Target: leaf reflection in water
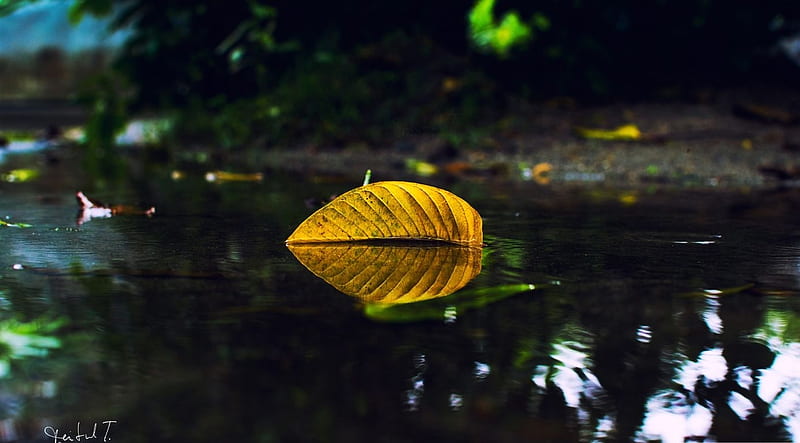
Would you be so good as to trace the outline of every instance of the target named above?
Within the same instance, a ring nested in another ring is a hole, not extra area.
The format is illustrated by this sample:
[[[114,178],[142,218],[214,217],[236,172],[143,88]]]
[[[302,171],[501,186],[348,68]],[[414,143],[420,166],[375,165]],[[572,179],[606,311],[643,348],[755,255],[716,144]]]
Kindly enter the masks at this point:
[[[457,317],[466,311],[475,308],[479,308],[504,299],[514,295],[532,291],[536,289],[551,285],[548,283],[538,285],[530,284],[512,284],[458,291],[447,297],[411,304],[386,304],[372,303],[364,306],[364,313],[369,319],[385,322],[416,322],[430,320],[437,320],[449,323],[456,321]]]
[[[410,303],[449,295],[463,287],[481,271],[481,249],[442,244],[428,245],[396,243],[343,242],[341,243],[288,245],[289,249],[302,264],[313,273],[340,291],[368,303],[387,304]]]

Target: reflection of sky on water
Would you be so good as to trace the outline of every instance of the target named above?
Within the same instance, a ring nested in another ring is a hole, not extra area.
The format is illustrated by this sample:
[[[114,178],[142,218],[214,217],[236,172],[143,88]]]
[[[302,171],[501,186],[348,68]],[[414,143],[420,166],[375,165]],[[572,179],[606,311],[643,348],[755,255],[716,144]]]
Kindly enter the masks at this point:
[[[25,154],[40,151],[51,146],[51,143],[47,141],[35,140],[14,140],[4,147],[0,147],[0,163],[2,163],[7,155],[16,154]]]
[[[800,343],[789,343],[779,350],[776,358],[771,367],[761,371],[758,396],[770,405],[769,410],[771,416],[782,418],[793,437],[794,441],[800,440],[800,370]]]
[[[697,314],[713,337],[719,338],[720,343],[710,345],[691,358],[679,343],[677,350],[664,355],[663,360],[673,366],[672,376],[653,391],[646,400],[641,424],[633,437],[635,441],[683,442],[687,439],[714,440],[720,426],[725,426],[719,417],[723,409],[727,409],[743,423],[759,417],[778,420],[783,423],[788,433],[796,440],[800,439],[800,350],[800,343],[783,340],[790,314],[785,309],[766,312],[764,326],[751,336],[736,339],[736,343],[747,342],[766,343],[775,356],[770,365],[763,369],[748,367],[748,363],[734,362],[721,335],[724,319],[719,314],[721,300],[710,298],[701,302],[705,305]],[[545,396],[555,388],[562,394],[564,404],[574,412],[580,438],[587,441],[603,441],[617,439],[618,418],[615,403],[594,370],[595,337],[571,322],[553,339],[548,361],[535,366],[529,377],[538,395]],[[414,359],[412,376],[404,397],[408,411],[418,411],[425,391],[428,363],[425,354],[417,354]],[[494,374],[489,364],[474,360],[472,374],[474,382],[482,382]],[[456,390],[448,394],[447,403],[451,411],[461,411],[470,399]],[[650,326],[642,325],[635,330],[637,342],[649,347],[654,333]]]
[[[768,406],[767,417],[781,420],[796,442],[800,437],[800,371],[800,343],[793,342],[783,343],[782,338],[788,323],[786,311],[769,311],[763,326],[751,339],[767,344],[776,357],[770,366],[764,369],[755,369],[744,366],[729,368],[721,347],[709,348],[701,352],[695,361],[681,356],[672,356],[684,361],[673,377],[674,388],[660,390],[648,399],[644,421],[637,438],[641,440],[659,439],[665,442],[682,442],[687,438],[705,438],[709,436],[714,418],[714,405],[708,404],[706,399],[700,399],[696,391],[698,387],[713,389],[726,379],[732,380],[734,384],[727,396],[727,407],[742,421],[746,421],[759,407],[753,403],[762,401]],[[702,314],[709,331],[718,335],[722,330],[722,322],[715,311],[707,309]],[[749,392],[755,392],[757,398],[748,398]],[[719,306],[716,301],[707,304]]]
[[[587,398],[591,401],[597,399],[602,393],[602,388],[597,378],[588,368],[590,361],[583,344],[577,342],[568,341],[554,345],[555,352],[550,356],[560,363],[556,365],[556,372],[552,380],[563,392],[567,405],[574,408],[580,407],[582,398]]]
[[[702,312],[703,319],[709,331],[715,334],[721,334],[723,330],[722,319],[720,318],[718,313],[720,304],[718,300],[712,297],[708,297],[706,300],[706,309]]]
[[[607,397],[606,393],[599,380],[592,371],[591,349],[589,345],[593,338],[577,328],[568,326],[563,333],[563,337],[557,338],[550,356],[556,362],[553,366],[541,365],[534,370],[531,380],[539,389],[543,393],[547,391],[548,383],[552,383],[562,391],[566,405],[576,410],[580,429],[581,435],[593,440],[607,438],[609,434],[613,432],[615,420],[612,416],[606,415],[594,420],[592,418],[597,410],[603,409],[602,405]]]
[[[478,380],[482,380],[486,378],[491,373],[491,369],[488,364],[476,361],[475,363],[474,376]]]
[[[634,438],[638,441],[658,440],[666,442],[684,442],[687,438],[704,439],[714,438],[713,425],[719,404],[714,404],[706,391],[725,389],[723,399],[729,409],[744,423],[755,413],[761,400],[768,406],[767,417],[782,421],[796,442],[800,439],[800,370],[800,343],[783,341],[790,314],[784,309],[768,311],[764,325],[753,337],[739,339],[767,344],[776,357],[766,369],[755,369],[742,365],[734,367],[726,358],[724,346],[713,345],[703,350],[693,359],[679,352],[664,358],[677,364],[672,378],[667,385],[651,394],[646,402],[643,422]],[[575,410],[583,438],[594,440],[613,439],[616,426],[613,408],[607,400],[607,393],[593,372],[591,337],[586,334],[575,335],[577,328],[573,326],[565,328],[571,331],[554,341],[551,356],[555,364],[537,366],[531,376],[531,380],[543,394],[550,382],[562,391],[566,405]],[[711,335],[719,337],[723,330],[723,319],[719,316],[720,299],[706,298],[704,308],[698,313]],[[652,334],[651,328],[643,324],[636,332],[636,339],[645,346],[650,342]],[[597,411],[604,411],[598,419]]]
[[[411,380],[411,387],[406,391],[405,400],[406,409],[409,411],[415,411],[419,409],[422,396],[424,392],[424,377],[427,367],[427,359],[425,354],[419,353],[414,358],[414,363],[415,373]]]
[[[713,416],[709,409],[701,405],[694,403],[678,392],[669,390],[662,390],[651,396],[646,405],[646,416],[637,440],[646,440],[659,439],[665,443],[678,442],[684,442],[687,436],[702,436],[707,435],[710,429]]]
[[[696,361],[687,361],[678,371],[675,381],[686,390],[691,391],[694,387],[698,380],[702,380],[704,385],[710,386],[714,383],[724,380],[728,370],[726,361],[721,348],[712,348],[701,352]]]
[[[131,243],[125,232],[120,231],[118,225],[103,223],[84,225],[78,229],[74,221],[79,207],[72,196],[56,194],[47,204],[38,204],[38,195],[30,193],[0,195],[0,207],[4,209],[0,216],[9,222],[22,222],[32,225],[27,228],[5,228],[0,239],[0,246],[6,251],[0,259],[0,279],[7,278],[21,287],[42,292],[33,292],[43,296],[62,296],[70,291],[84,293],[85,289],[76,281],[69,279],[73,272],[88,272],[113,269],[136,262],[140,250],[126,247]],[[147,248],[151,243],[146,240],[137,241],[137,247]],[[115,279],[115,284],[122,284],[122,280]],[[101,245],[113,245],[108,248]]]
[[[688,360],[678,370],[673,382],[677,384],[680,388],[660,390],[650,397],[646,406],[647,411],[638,438],[642,440],[659,439],[665,442],[683,442],[686,437],[695,436],[706,436],[710,430],[713,417],[712,412],[705,406],[698,403],[698,399],[693,394],[695,384],[701,380],[704,386],[709,386],[724,379],[727,372],[727,364],[722,354],[722,348],[712,348],[704,351],[699,355],[696,361]]]
[[[766,314],[764,323],[761,328],[753,334],[753,339],[766,344],[776,357],[771,366],[760,371],[757,396],[769,404],[769,412],[771,416],[782,418],[795,441],[800,440],[800,369],[800,343],[793,341],[787,335],[792,319],[790,313],[785,310],[770,309]]]

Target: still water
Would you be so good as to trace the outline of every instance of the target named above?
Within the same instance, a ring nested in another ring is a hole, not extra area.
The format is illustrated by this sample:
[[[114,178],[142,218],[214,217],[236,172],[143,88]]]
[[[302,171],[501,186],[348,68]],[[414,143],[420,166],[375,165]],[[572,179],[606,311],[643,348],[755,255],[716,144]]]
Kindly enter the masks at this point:
[[[452,296],[405,305],[400,315],[383,316],[309,272],[284,245],[285,238],[320,202],[360,184],[358,178],[300,177],[267,170],[263,181],[208,182],[201,170],[176,175],[171,168],[148,167],[115,179],[90,178],[60,167],[44,166],[42,177],[23,183],[0,183],[0,218],[32,226],[0,226],[0,441],[59,441],[96,436],[98,442],[218,442],[617,441],[787,441],[800,439],[800,233],[794,191],[731,192],[559,190],[528,183],[416,179],[451,190],[468,201],[483,215],[485,239],[479,274]],[[106,202],[158,208],[152,217],[137,214],[91,219],[78,224],[76,189]]]

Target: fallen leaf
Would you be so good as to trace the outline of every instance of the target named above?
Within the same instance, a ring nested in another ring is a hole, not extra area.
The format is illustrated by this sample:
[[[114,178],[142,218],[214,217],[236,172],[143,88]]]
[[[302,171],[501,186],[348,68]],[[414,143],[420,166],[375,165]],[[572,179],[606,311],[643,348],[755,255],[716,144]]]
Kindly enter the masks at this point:
[[[406,168],[411,171],[421,176],[431,176],[437,174],[439,169],[436,165],[428,162],[414,159],[406,159]]]
[[[546,162],[542,162],[535,165],[531,170],[531,176],[533,180],[542,185],[546,185],[550,183],[550,172],[553,168],[552,164]]]
[[[453,161],[443,165],[442,169],[445,173],[453,175],[461,175],[473,172],[475,168],[474,165],[464,161]]]
[[[149,217],[155,214],[155,207],[152,206],[146,209],[142,209],[125,205],[117,205],[109,206],[90,198],[80,191],[77,191],[76,196],[80,209],[77,220],[77,224],[80,225],[94,218],[108,218],[114,215],[145,215]]]
[[[39,171],[35,169],[15,169],[1,175],[0,176],[0,180],[11,183],[16,182],[26,182],[32,180],[36,178],[40,175]]]
[[[795,124],[800,121],[800,115],[796,114],[784,109],[775,107],[752,103],[739,103],[733,106],[733,114],[741,118],[759,121],[766,123],[775,123],[787,125]]]
[[[628,124],[629,125],[624,125],[611,130],[576,127],[576,132],[582,137],[589,139],[616,141],[630,141],[642,139],[642,134],[636,125]]]
[[[483,243],[482,221],[477,211],[461,198],[445,190],[417,183],[389,181],[375,183],[359,187],[343,194],[315,212],[299,225],[286,241],[287,244],[336,242],[374,240],[426,240],[441,241],[466,246],[481,247]]]
[[[205,174],[206,181],[211,182],[229,182],[234,181],[255,182],[259,182],[263,180],[263,173],[238,173],[223,171],[210,171]]]
[[[481,249],[441,244],[437,246],[423,245],[374,244],[361,242],[347,242],[331,244],[291,244],[287,247],[305,267],[341,292],[369,303],[392,304],[416,302],[449,295],[463,287],[481,271]]]
[[[637,196],[635,192],[626,192],[619,195],[618,200],[621,203],[625,205],[631,205],[635,204],[638,200]]]
[[[7,227],[23,228],[27,228],[32,227],[32,225],[25,223],[15,223],[7,222],[3,220],[0,220],[0,226]]]

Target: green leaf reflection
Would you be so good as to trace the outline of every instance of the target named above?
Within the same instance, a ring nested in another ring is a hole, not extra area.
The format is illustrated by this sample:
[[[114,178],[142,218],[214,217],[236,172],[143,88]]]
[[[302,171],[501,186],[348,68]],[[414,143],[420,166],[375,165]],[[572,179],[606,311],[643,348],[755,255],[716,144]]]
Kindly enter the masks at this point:
[[[393,305],[379,304],[367,304],[364,308],[365,315],[374,320],[390,322],[412,322],[428,320],[454,320],[456,316],[469,309],[482,307],[520,293],[534,290],[543,286],[531,284],[509,284],[486,288],[481,288],[461,291],[448,297],[411,304],[397,304]]]
[[[64,320],[37,320],[29,322],[19,322],[15,320],[0,321],[0,378],[9,375],[11,361],[31,357],[46,357],[50,351],[61,347],[61,340],[50,335],[63,326]]]
[[[2,220],[0,220],[0,226],[4,227],[25,228],[29,228],[33,226],[31,224],[23,223],[13,223]]]

